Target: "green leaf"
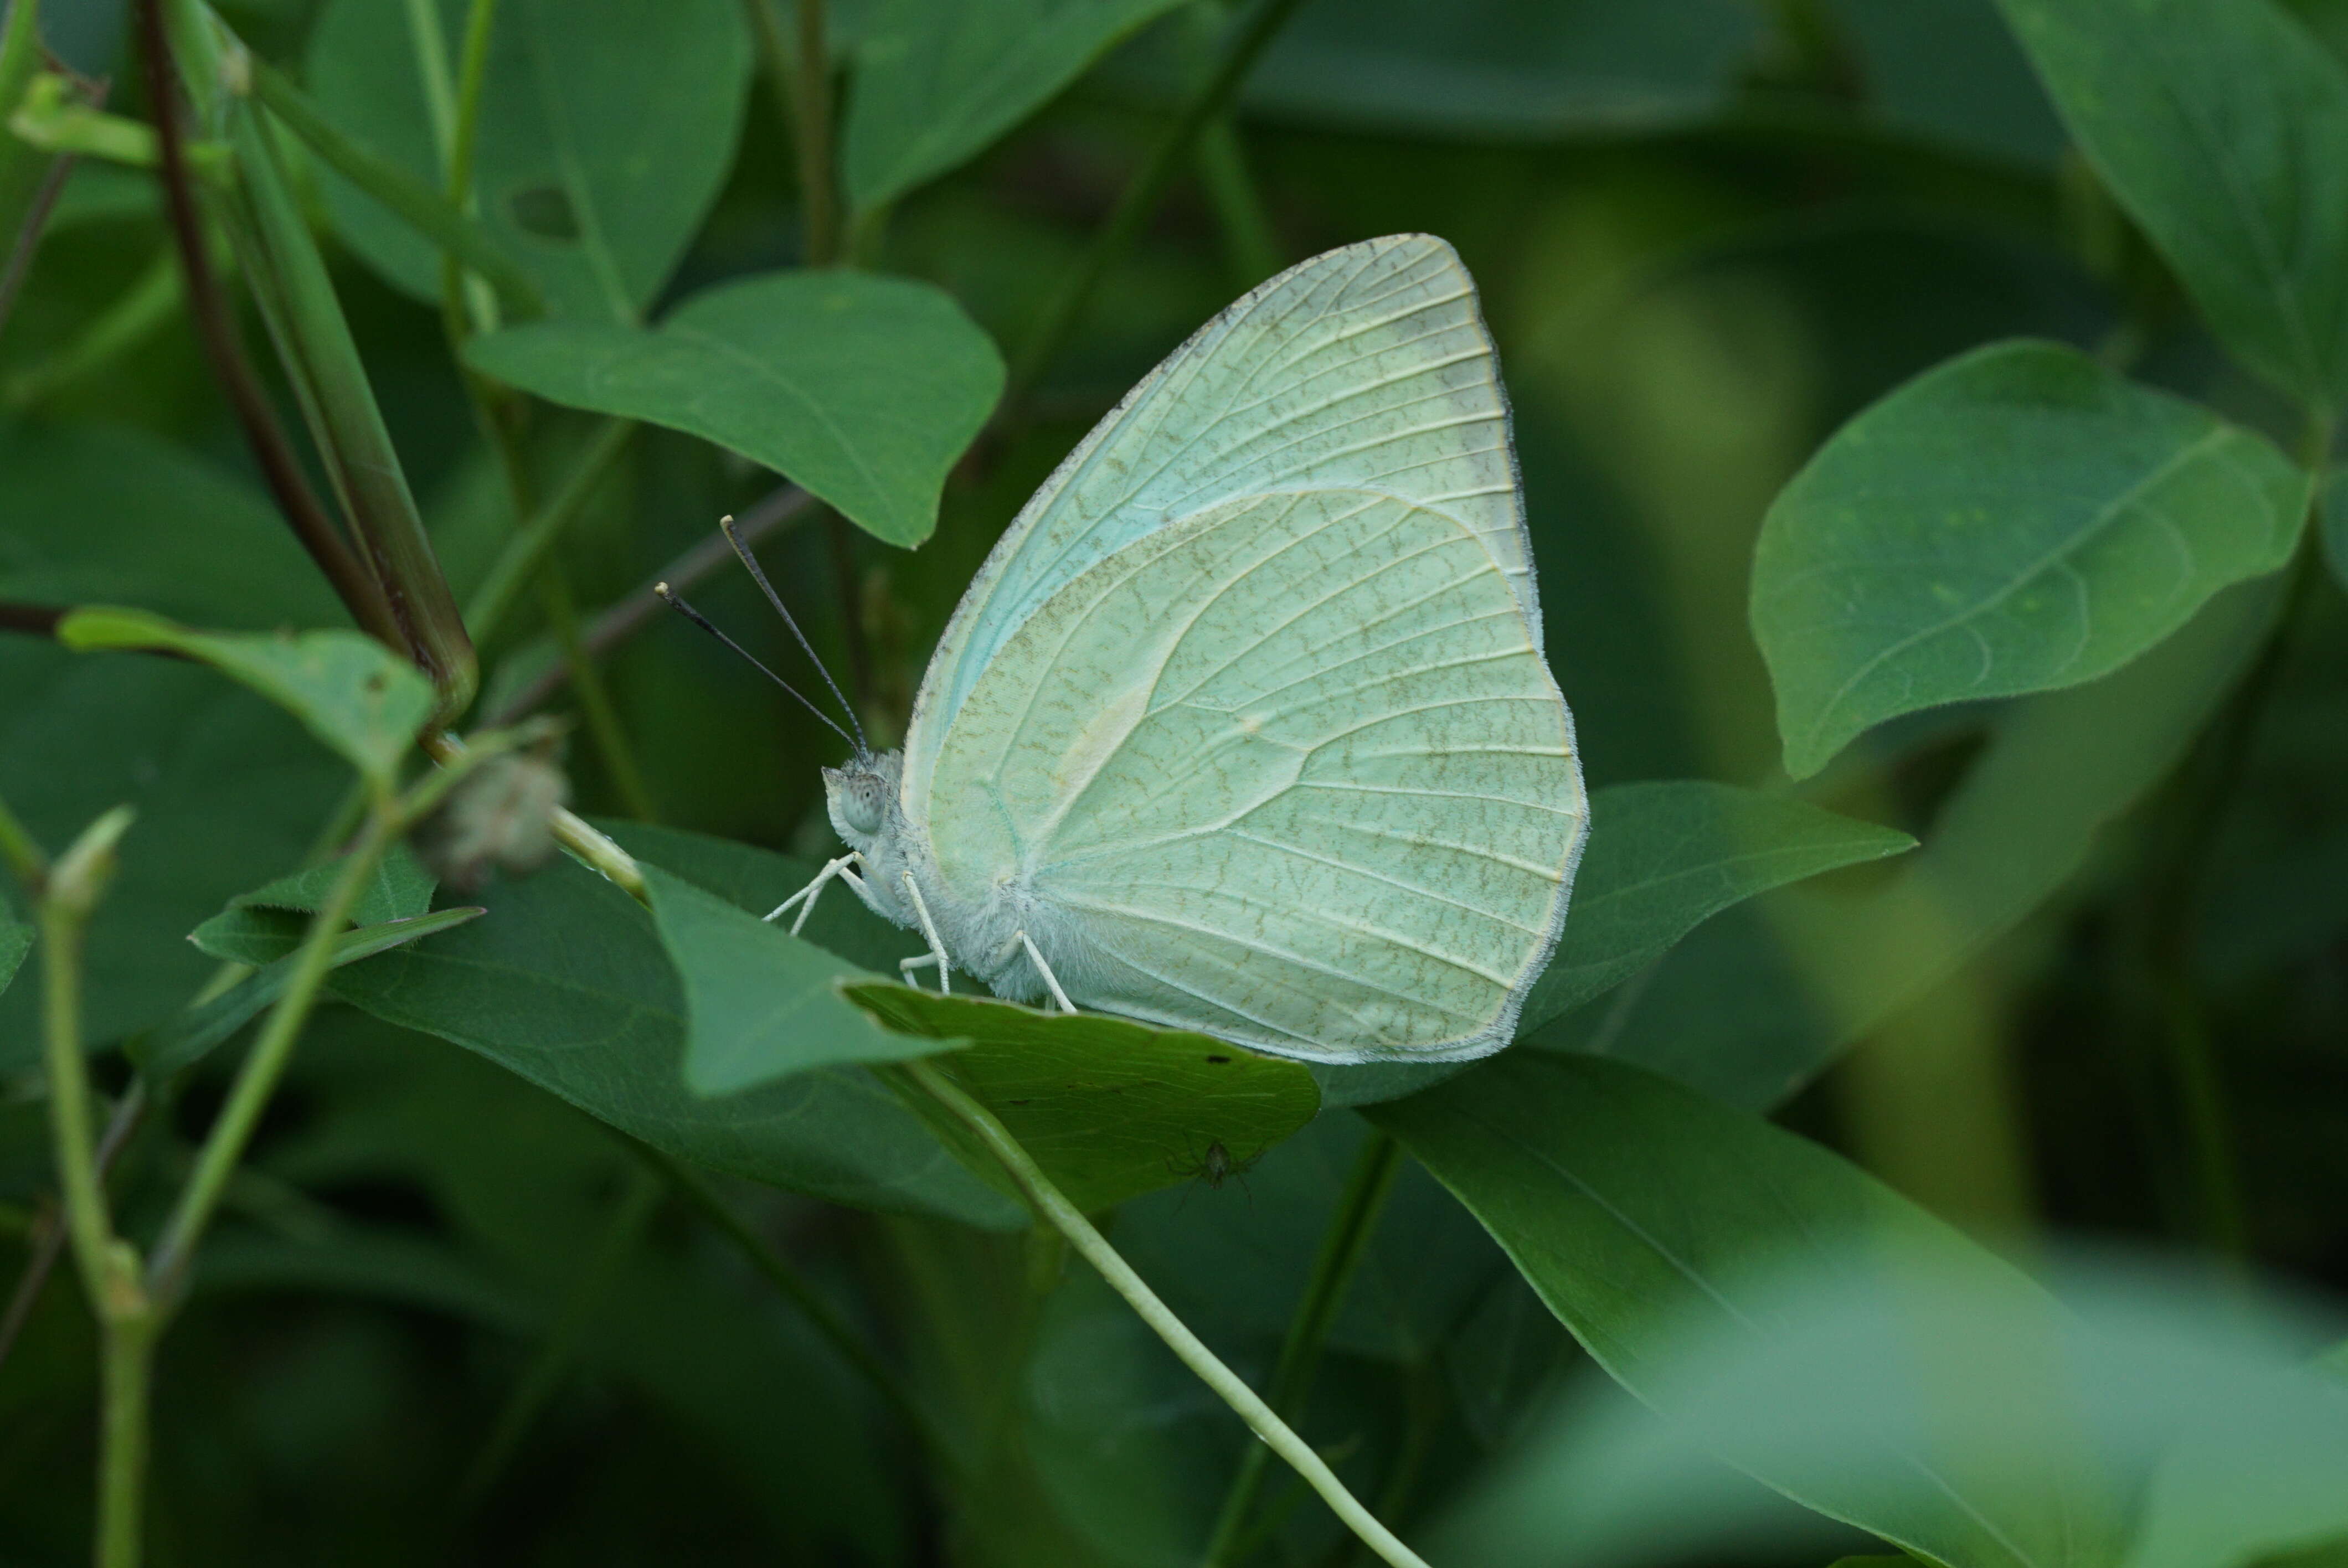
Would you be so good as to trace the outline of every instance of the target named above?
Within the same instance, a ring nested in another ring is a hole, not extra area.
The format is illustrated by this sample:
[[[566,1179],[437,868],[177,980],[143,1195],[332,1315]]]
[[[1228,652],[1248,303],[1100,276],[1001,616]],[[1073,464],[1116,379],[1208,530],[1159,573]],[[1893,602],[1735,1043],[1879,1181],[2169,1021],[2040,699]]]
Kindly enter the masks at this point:
[[[435,880],[405,845],[396,845],[374,866],[352,911],[351,925],[366,925],[412,917],[429,909]],[[346,858],[339,856],[282,877],[251,892],[237,895],[227,902],[230,910],[252,908],[314,912],[324,905],[343,873]]]
[[[380,792],[395,788],[398,765],[437,702],[430,683],[415,668],[361,633],[336,630],[278,635],[220,634],[195,631],[139,611],[101,607],[75,610],[58,625],[57,641],[77,651],[117,649],[169,650],[206,663],[294,714],[316,738],[348,760]]]
[[[2289,14],[2268,0],[1999,0],[2081,150],[2178,275],[2218,334],[2240,359],[2313,406],[2336,405],[2348,390],[2348,73]]]
[[[612,818],[597,818],[593,823],[639,860],[651,862],[749,914],[762,917],[810,882],[817,867],[808,862],[748,844],[685,830]],[[876,975],[894,973],[898,960],[927,952],[923,938],[879,917],[837,886],[819,900],[802,932],[806,939],[858,968]]]
[[[1211,1037],[1098,1015],[1050,1013],[988,998],[944,996],[883,982],[846,985],[845,994],[891,1028],[930,1040],[967,1040],[973,1044],[938,1064],[1003,1121],[1073,1203],[1089,1213],[1205,1173],[1210,1151],[1218,1143],[1239,1170],[1312,1120],[1320,1104],[1312,1074],[1297,1063],[1257,1056]],[[1011,1191],[993,1159],[952,1133],[975,1170]],[[957,1126],[939,1112],[932,1119],[942,1130]]]
[[[1003,364],[992,343],[949,296],[926,283],[827,270],[775,273],[722,284],[688,299],[652,331],[580,322],[531,323],[475,339],[466,352],[475,368],[552,402],[640,420],[701,436],[782,473],[887,543],[911,548],[932,532],[943,478],[989,415],[1003,386]]]
[[[536,278],[556,314],[633,323],[660,292],[721,190],[739,135],[752,62],[740,7],[731,0],[517,0],[498,8],[474,168],[479,225],[490,240]],[[334,0],[316,20],[307,52],[307,86],[321,110],[348,137],[438,190],[445,188],[445,136],[427,104],[409,6],[372,0]],[[354,250],[389,282],[431,304],[440,301],[439,249],[340,177],[321,169],[320,183],[337,228]],[[440,55],[452,73],[460,54],[468,8],[465,0],[438,0]]]
[[[2107,1563],[2115,1553],[2109,1499],[2055,1419],[2060,1400],[1965,1404],[1966,1378],[1980,1373],[1941,1330],[1969,1352],[1997,1341],[1980,1326],[1993,1325],[2018,1367],[2050,1337],[2057,1319],[2048,1297],[1993,1256],[1824,1149],[1617,1062],[1512,1051],[1426,1093],[1368,1111],[1478,1216],[1549,1306],[1612,1377],[1721,1458],[1807,1506],[1955,1568]],[[1782,1310],[1781,1280],[1796,1269],[1838,1275],[1849,1298],[1911,1310],[1864,1338],[1844,1332],[1840,1378],[1807,1388],[1782,1375],[1788,1363],[1813,1368],[1835,1346],[1815,1334],[1818,1319]],[[1681,1370],[1688,1344],[1724,1345],[1760,1374],[1733,1393]],[[1934,1307],[1936,1283],[1963,1281],[1969,1317]],[[1867,1446],[1800,1440],[1821,1426]],[[1955,1400],[1945,1420],[1929,1419],[1941,1395]]]
[[[2048,343],[1994,343],[1928,372],[1848,423],[1781,492],[1764,522],[1753,566],[1752,621],[1775,685],[1787,772],[1806,778],[1873,723],[1938,704],[2056,689],[2106,675],[2174,632],[2221,587],[2277,569],[2288,560],[2307,508],[2308,480],[2265,440],[2191,404],[2125,382],[2075,351]]]
[[[190,929],[261,876],[299,864],[351,775],[283,712],[192,662],[156,658],[88,659],[42,640],[0,636],[0,789],[37,840],[61,845],[84,827],[100,804],[129,803],[139,815],[122,845],[117,880],[89,926],[85,958],[85,1037],[95,1046],[149,1027],[180,1011],[214,966],[183,939]],[[0,1076],[23,1070],[37,1058],[39,975],[30,968],[0,1001]]]
[[[854,87],[845,132],[843,171],[849,199],[858,210],[876,207],[964,162],[1055,97],[1117,41],[1173,7],[1179,0],[999,0],[975,6],[929,0],[891,0],[872,23],[857,49]]]
[[[489,912],[472,923],[335,975],[335,992],[386,1021],[437,1035],[480,1054],[612,1125],[686,1161],[857,1207],[939,1214],[995,1227],[1018,1224],[1019,1210],[972,1177],[892,1093],[858,1069],[826,1068],[716,1100],[693,1094],[684,1084],[685,1000],[675,972],[644,907],[596,874],[563,858],[525,879],[495,884],[469,898]]]
[[[1915,849],[1916,841],[1904,833],[1828,812],[1799,801],[1707,781],[1684,780],[1614,786],[1597,793],[1591,808],[1594,830],[1576,878],[1576,889],[1557,955],[1528,996],[1519,1027],[1520,1037],[1610,989],[1657,958],[1704,920],[1758,893],[1838,868]]]
[[[725,1094],[824,1066],[906,1060],[954,1047],[884,1030],[839,994],[839,981],[870,977],[737,906],[652,866],[644,871],[655,926],[682,981],[686,1025],[684,1071],[687,1086],[699,1095]]]
[[[2155,1480],[2127,1568],[2241,1568],[2284,1560],[2283,1553],[2339,1543],[2348,1537],[2348,1389],[2329,1375],[2316,1373],[2297,1377],[2275,1375],[2258,1394],[2198,1424],[2181,1439]]]
[[[35,928],[29,924],[0,916],[0,993],[5,992],[34,943]]]
[[[266,501],[248,486],[181,450],[129,428],[0,420],[0,599],[56,606],[119,602],[198,624],[237,630],[343,625],[348,621],[321,576]]]
[[[1607,1053],[1648,1067],[1732,1103],[1761,1110],[1783,1102],[1849,1043],[2034,910],[2060,897],[2096,847],[2099,833],[2166,778],[2224,699],[2274,622],[2281,582],[2271,577],[2225,590],[2179,634],[2100,682],[2019,701],[1990,715],[1986,745],[1939,808],[1920,850],[1900,862],[1886,885],[1863,891],[1800,885],[1777,890],[1696,930],[1637,989],[1551,1026],[1540,1043],[1567,1049],[1600,1044]]]
[[[291,949],[299,945],[307,925],[303,922],[283,951],[263,960],[264,966],[220,996],[170,1021],[152,1036],[135,1040],[129,1053],[142,1073],[153,1081],[168,1078],[194,1064],[284,993],[297,961]],[[400,917],[343,932],[336,939],[329,964],[338,968],[469,921],[485,912],[479,907],[458,907],[434,912]],[[221,949],[207,946],[204,950],[221,957]]]

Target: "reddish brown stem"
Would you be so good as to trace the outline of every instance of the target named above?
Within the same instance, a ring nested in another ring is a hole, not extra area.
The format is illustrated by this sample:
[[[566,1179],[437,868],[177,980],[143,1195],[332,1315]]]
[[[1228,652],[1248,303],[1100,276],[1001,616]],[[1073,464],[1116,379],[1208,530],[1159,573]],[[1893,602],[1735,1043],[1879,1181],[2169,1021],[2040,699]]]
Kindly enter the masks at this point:
[[[158,0],[140,0],[137,9],[148,94],[157,134],[162,191],[181,267],[191,314],[209,361],[276,502],[295,534],[360,626],[395,650],[411,652],[377,584],[360,561],[323,507],[242,348],[233,314],[212,271],[186,158],[174,74]]]

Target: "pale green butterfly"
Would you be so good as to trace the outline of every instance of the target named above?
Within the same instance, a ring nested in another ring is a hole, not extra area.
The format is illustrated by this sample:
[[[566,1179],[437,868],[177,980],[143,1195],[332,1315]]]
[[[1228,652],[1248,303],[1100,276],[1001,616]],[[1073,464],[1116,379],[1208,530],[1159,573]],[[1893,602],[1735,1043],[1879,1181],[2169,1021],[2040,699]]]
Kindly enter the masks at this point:
[[[1266,1053],[1323,1062],[1466,1060],[1500,1050],[1558,939],[1588,816],[1570,714],[1546,661],[1506,398],[1470,278],[1447,242],[1400,234],[1330,251],[1262,284],[1210,322],[1141,382],[1064,462],[1014,521],[967,590],[928,666],[901,753],[867,751],[823,774],[830,822],[850,849],[767,918],[809,910],[829,880],[842,879],[879,915],[922,935],[942,990],[962,971],[1011,999],[1090,1008],[1205,1032]]]

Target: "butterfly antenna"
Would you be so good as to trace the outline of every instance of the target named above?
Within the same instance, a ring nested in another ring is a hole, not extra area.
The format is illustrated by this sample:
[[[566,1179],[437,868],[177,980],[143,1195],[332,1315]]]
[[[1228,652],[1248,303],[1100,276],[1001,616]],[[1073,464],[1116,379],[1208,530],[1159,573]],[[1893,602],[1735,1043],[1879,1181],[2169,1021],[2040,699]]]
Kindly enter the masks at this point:
[[[769,581],[752,552],[744,545],[736,531],[734,518],[729,515],[720,518],[719,526],[732,548],[777,613],[781,617],[857,731],[855,743],[860,753],[869,751],[854,705],[850,702]]]
[[[801,703],[860,753],[866,751],[860,734],[852,737],[819,706],[776,673],[673,591],[665,581],[655,583],[652,591],[656,597],[758,669],[779,687]]]

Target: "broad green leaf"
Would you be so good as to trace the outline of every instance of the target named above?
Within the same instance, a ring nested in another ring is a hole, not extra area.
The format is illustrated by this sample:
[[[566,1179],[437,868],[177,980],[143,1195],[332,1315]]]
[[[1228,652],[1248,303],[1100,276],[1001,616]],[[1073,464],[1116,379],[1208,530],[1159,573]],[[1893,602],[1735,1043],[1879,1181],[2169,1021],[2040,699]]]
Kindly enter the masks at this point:
[[[1061,91],[1119,39],[1174,7],[1179,0],[1000,0],[980,6],[930,0],[891,0],[870,25],[857,50],[854,84],[844,138],[843,176],[850,202],[860,210],[886,202],[972,158]]]
[[[681,877],[651,866],[645,872],[654,924],[682,983],[685,1018],[685,1079],[698,1095],[721,1095],[829,1065],[900,1061],[953,1047],[885,1030],[839,995],[839,982],[872,978],[865,972]]]
[[[1312,1120],[1320,1103],[1312,1075],[1301,1064],[1259,1056],[1203,1035],[1095,1014],[1056,1015],[988,998],[948,996],[874,981],[848,985],[846,994],[889,1027],[931,1040],[966,1040],[973,1043],[937,1064],[994,1112],[1079,1209],[1100,1210],[1156,1189],[1206,1175],[1211,1151],[1220,1143],[1232,1169],[1241,1169]],[[955,1125],[924,1107],[983,1174],[1010,1189],[998,1166]]]
[[[84,658],[41,640],[0,636],[0,790],[39,841],[60,845],[87,825],[98,804],[129,803],[139,814],[121,847],[117,879],[90,925],[85,957],[85,1036],[94,1047],[156,1024],[179,1012],[216,966],[185,941],[186,933],[233,895],[274,872],[298,865],[350,779],[349,770],[279,710],[192,662],[158,658]],[[0,1000],[0,1076],[21,1071],[37,1058],[39,975],[29,968]],[[0,483],[0,508],[5,508],[11,487]]]
[[[1900,854],[1917,846],[1908,834],[1828,812],[1802,802],[1706,781],[1684,780],[1615,786],[1597,793],[1591,810],[1594,831],[1576,877],[1576,889],[1557,955],[1527,998],[1519,1030],[1525,1035],[1616,984],[1655,959],[1704,920],[1760,892],[1846,866]]]
[[[1911,850],[1916,842],[1905,834],[1827,812],[1799,801],[1697,779],[1609,786],[1592,795],[1591,840],[1575,876],[1574,891],[1558,950],[1525,1000],[1518,1038],[1529,1037],[1660,958],[1701,923],[1758,893],[1823,872]],[[1406,1094],[1456,1075],[1466,1064],[1376,1065],[1315,1070],[1325,1096],[1334,1104],[1362,1105]]]
[[[2012,1268],[1823,1148],[1633,1069],[1593,1059],[1509,1052],[1433,1091],[1368,1111],[1478,1216],[1545,1301],[1612,1377],[1721,1458],[1815,1510],[1854,1523],[1951,1568],[2045,1568],[2109,1563],[2116,1550],[2111,1500],[2063,1428],[2056,1401],[1971,1402],[1966,1353],[1997,1342],[2022,1366],[2055,1334],[2054,1303]],[[1849,1375],[1821,1388],[1787,1380],[1787,1365],[1812,1367],[1834,1341],[1811,1338],[1818,1321],[1776,1309],[1785,1274],[1804,1268],[1838,1273],[1851,1298],[1906,1309],[1866,1337],[1844,1333],[1841,1365]],[[1757,1372],[1737,1399],[1681,1368],[1689,1343],[1725,1347]],[[1965,1282],[1967,1315],[1941,1307],[1944,1278]],[[1821,1426],[1855,1440],[1848,1445],[1801,1440]]]
[[[1762,17],[1730,0],[1700,0],[1666,8],[1612,4],[1610,0],[1461,0],[1434,7],[1406,0],[1323,0],[1303,7],[1273,41],[1247,85],[1243,99],[1251,107],[1338,125],[1460,138],[1519,139],[1607,130],[1644,130],[1700,121],[1724,109],[1763,34]]]
[[[1752,622],[1774,682],[1787,771],[1809,776],[1864,730],[1890,717],[1944,703],[2057,689],[2107,674],[2175,631],[2220,587],[2279,569],[2289,559],[2307,508],[2309,481],[2265,440],[2193,405],[2126,382],[2071,349],[2024,341],[1990,345],[1928,372],[1848,423],[1781,492],[1765,520],[1753,563]]]
[[[489,910],[479,920],[336,974],[335,992],[383,1020],[461,1044],[623,1131],[690,1162],[854,1206],[934,1214],[994,1226],[1017,1224],[1018,1210],[973,1179],[891,1092],[856,1069],[827,1068],[716,1100],[688,1091],[681,1072],[685,1037],[685,999],[675,970],[644,907],[597,875],[564,858],[522,880],[496,884],[469,898]]]
[[[200,1255],[193,1283],[197,1294],[217,1296],[298,1293],[384,1302],[443,1314],[519,1336],[541,1330],[543,1316],[479,1263],[444,1242],[401,1229],[350,1226],[298,1239],[253,1227],[227,1229],[207,1241]]]
[[[2165,778],[2204,728],[2274,621],[2281,585],[2272,577],[2224,591],[2179,634],[2103,681],[2014,702],[1990,716],[1985,747],[1939,809],[1920,850],[1900,862],[1888,884],[1867,892],[1799,886],[1780,889],[1701,927],[1660,963],[1649,979],[1544,1030],[1538,1043],[1560,1049],[1599,1049],[1741,1105],[1761,1110],[1780,1102],[1890,1012],[1951,972],[1970,954],[2061,893],[2087,862],[2102,831]]]
[[[1004,370],[993,343],[948,295],[923,282],[828,270],[776,273],[722,284],[692,297],[649,331],[586,322],[534,323],[476,339],[466,353],[475,368],[552,402],[661,425],[710,440],[782,473],[887,543],[911,548],[933,530],[943,478],[988,416],[1001,390]]]
[[[741,10],[732,0],[515,0],[498,8],[474,168],[479,221],[487,235],[535,276],[556,314],[634,322],[660,292],[722,189],[739,134],[753,59]],[[311,97],[343,132],[438,190],[445,186],[447,126],[435,112],[421,73],[432,51],[451,73],[459,58],[469,7],[464,0],[440,0],[425,7],[438,22],[437,41],[421,45],[410,27],[418,6],[372,0],[333,0],[311,31],[306,76]],[[441,294],[439,250],[336,175],[321,169],[319,179],[338,231],[366,261],[398,287],[436,306]]]
[[[411,917],[428,910],[436,882],[404,844],[396,845],[378,859],[353,907],[350,923],[358,926]],[[344,870],[345,858],[336,857],[277,879],[259,888],[231,897],[222,915],[247,909],[315,912],[327,899]],[[201,926],[191,938],[200,948],[207,945]]]
[[[2311,1371],[2271,1376],[2259,1394],[2199,1421],[2183,1436],[2155,1479],[2127,1568],[2246,1568],[2254,1563],[2292,1561],[2306,1568],[2315,1565],[2283,1554],[2348,1542],[2348,1389],[2334,1376]]]
[[[350,762],[377,789],[394,788],[399,764],[437,701],[430,684],[415,668],[362,633],[336,630],[271,636],[197,632],[140,611],[101,607],[76,610],[58,625],[58,641],[73,650],[170,650],[210,665],[294,714],[323,743]]]
[[[134,1040],[129,1053],[142,1073],[153,1080],[166,1079],[194,1064],[283,995],[297,962],[290,948],[263,959],[263,967],[211,1001],[175,1019],[150,1036]],[[343,932],[336,939],[330,964],[338,968],[465,923],[485,912],[478,907],[460,907],[403,917]],[[291,946],[298,946],[303,933],[293,932]]]
[[[33,945],[35,928],[30,924],[15,920],[0,914],[0,993],[5,993]]]
[[[118,602],[206,626],[251,630],[347,624],[347,617],[287,528],[250,487],[185,452],[131,428],[0,421],[0,600],[58,606]]]
[[[2179,276],[2219,335],[2241,360],[2313,406],[2336,405],[2348,391],[2348,71],[2271,0],[1999,0],[2083,153]]]
[[[2105,1500],[2104,1523],[2133,1522],[2129,1562],[2180,1568],[2277,1561],[2259,1551],[2315,1537],[2343,1515],[2337,1468],[2348,1455],[2348,1391],[2304,1363],[2305,1346],[2331,1327],[2304,1308],[2142,1259],[2041,1253],[2059,1310],[1958,1252],[1934,1256],[1898,1229],[1839,1234],[1737,1281],[1738,1324],[1714,1312],[1666,1328],[1638,1378],[1668,1419],[1595,1388],[1575,1389],[1547,1422],[1428,1542],[1436,1559],[1513,1568],[1570,1561],[1630,1564],[1739,1557],[1818,1561],[1818,1526],[1755,1494],[1709,1452],[1738,1440],[1802,1456],[1885,1492],[1931,1485],[1905,1459],[1926,1445],[1970,1450],[1989,1459],[1977,1473],[1991,1496],[2020,1502],[2039,1488],[2021,1470],[2043,1443]],[[2081,1531],[2068,1560],[2086,1563],[2120,1562],[2120,1530]],[[2004,1562],[2021,1561],[2034,1543],[2016,1537]]]

